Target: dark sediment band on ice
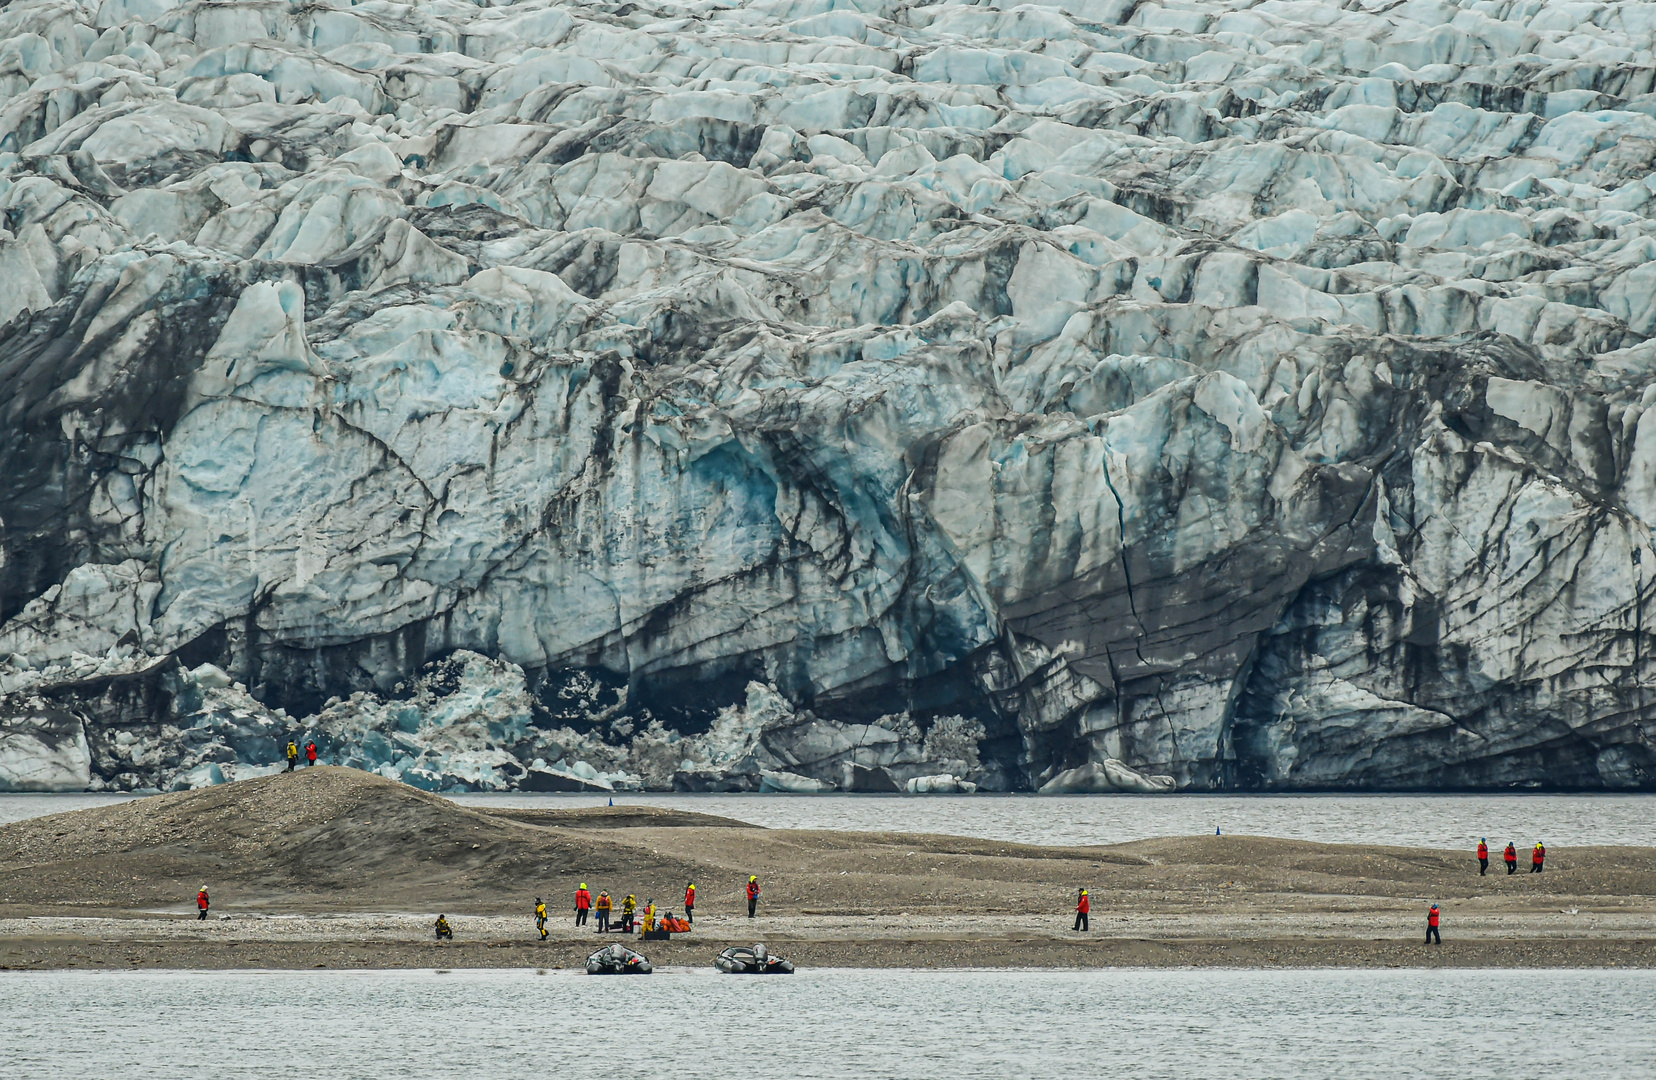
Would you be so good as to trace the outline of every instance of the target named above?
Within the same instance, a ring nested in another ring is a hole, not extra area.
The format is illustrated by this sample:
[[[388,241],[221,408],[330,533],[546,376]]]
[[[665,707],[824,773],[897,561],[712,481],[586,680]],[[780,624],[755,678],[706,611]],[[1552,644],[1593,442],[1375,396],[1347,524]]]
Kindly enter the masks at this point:
[[[1259,4],[1047,0],[1036,5],[778,0],[709,7],[533,1],[501,7],[128,0],[13,0],[0,25],[0,788],[134,790],[202,786],[278,763],[289,739],[433,790],[995,790],[1656,789],[1652,607],[1656,578],[1656,215],[1656,27],[1647,4]]]

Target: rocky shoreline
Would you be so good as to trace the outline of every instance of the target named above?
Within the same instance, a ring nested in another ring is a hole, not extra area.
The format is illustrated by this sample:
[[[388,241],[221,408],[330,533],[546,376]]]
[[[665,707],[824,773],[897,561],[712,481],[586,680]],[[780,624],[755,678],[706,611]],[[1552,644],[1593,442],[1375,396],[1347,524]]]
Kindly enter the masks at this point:
[[[914,918],[882,920],[886,925],[852,929],[804,918],[699,920],[700,929],[667,942],[631,942],[660,969],[711,967],[711,958],[725,947],[761,940],[802,967],[899,968],[1309,967],[1594,968],[1656,968],[1656,927],[1647,913],[1615,932],[1574,927],[1541,930],[1520,917],[1471,932],[1453,922],[1442,947],[1422,946],[1415,931],[1421,920],[1398,913],[1379,921],[1328,919],[1312,933],[1267,913],[1239,913],[1193,931],[1149,917],[1133,927],[1111,927],[1101,918],[1092,934],[1067,933],[1062,919],[999,918],[966,928]],[[458,934],[454,942],[429,941],[429,919],[408,916],[388,932],[384,916],[314,918],[275,934],[258,924],[200,930],[191,919],[0,919],[0,970],[512,968],[580,969],[587,955],[610,937],[556,933],[544,944],[534,939],[531,920],[448,915]]]

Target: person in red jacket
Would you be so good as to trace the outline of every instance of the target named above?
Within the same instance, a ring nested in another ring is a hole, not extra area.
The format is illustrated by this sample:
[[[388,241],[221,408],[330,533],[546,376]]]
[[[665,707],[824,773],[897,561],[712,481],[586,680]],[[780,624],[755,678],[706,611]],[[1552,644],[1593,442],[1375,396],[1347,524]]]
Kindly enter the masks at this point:
[[[1080,889],[1077,903],[1075,923],[1073,929],[1077,931],[1089,931],[1090,900],[1086,889]]]
[[[1439,906],[1433,903],[1428,912],[1426,939],[1425,944],[1435,943],[1441,945],[1441,938],[1439,930],[1440,915]]]
[[[209,902],[209,893],[206,885],[203,885],[199,891],[197,896],[198,912],[198,921],[206,920],[208,916]]]
[[[693,911],[695,903],[696,888],[693,882],[687,883],[684,899],[685,921],[693,925]]]
[[[318,753],[316,744],[312,741],[307,743],[306,749],[307,767],[314,767],[317,763]]]
[[[758,900],[761,890],[756,876],[751,876],[747,885],[748,915],[750,919],[755,917]]]
[[[586,883],[582,882],[576,892],[575,900],[576,918],[576,926],[578,927],[586,924],[591,906],[591,898]]]
[[[1532,857],[1532,869],[1531,873],[1542,873],[1545,854],[1545,850],[1544,846],[1541,842],[1537,842],[1533,850]]]
[[[1477,855],[1480,865],[1480,877],[1486,873],[1489,861],[1489,853],[1486,838],[1480,840],[1477,850]]]
[[[1510,840],[1504,851],[1504,858],[1509,876],[1515,873],[1517,862],[1517,856],[1515,846]]]

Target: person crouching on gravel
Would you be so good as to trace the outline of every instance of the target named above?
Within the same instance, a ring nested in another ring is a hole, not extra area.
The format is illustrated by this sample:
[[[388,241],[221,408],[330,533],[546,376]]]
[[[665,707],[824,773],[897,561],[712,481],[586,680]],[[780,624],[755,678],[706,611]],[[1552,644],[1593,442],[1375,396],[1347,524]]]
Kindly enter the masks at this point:
[[[606,934],[610,932],[610,924],[613,902],[607,891],[601,891],[595,902],[595,916],[597,924],[597,933]]]
[[[208,915],[210,900],[207,886],[203,885],[200,889],[196,898],[198,906],[198,921],[203,921],[207,919]]]
[[[1076,908],[1076,913],[1073,931],[1089,931],[1090,900],[1087,890],[1083,888],[1079,892]]]
[[[445,914],[440,914],[434,925],[435,937],[439,940],[453,940],[453,932],[447,920]]]

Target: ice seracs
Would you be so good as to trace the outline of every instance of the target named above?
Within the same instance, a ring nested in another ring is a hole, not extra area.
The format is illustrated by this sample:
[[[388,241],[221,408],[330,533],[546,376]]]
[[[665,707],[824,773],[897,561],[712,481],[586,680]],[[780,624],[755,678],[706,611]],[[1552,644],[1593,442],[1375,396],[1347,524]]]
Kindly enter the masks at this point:
[[[1642,2],[1180,2],[627,4],[13,0],[0,25],[0,784],[166,788],[265,767],[271,742],[305,730],[342,759],[438,789],[532,786],[922,790],[1097,790],[1554,785],[1632,789],[1656,784],[1650,719],[1656,373],[1656,9]]]

